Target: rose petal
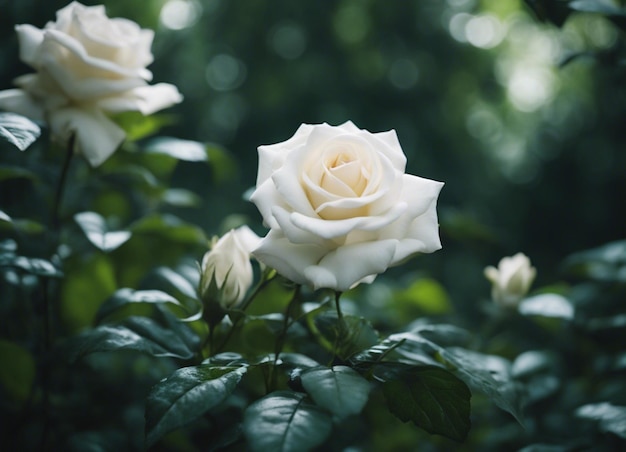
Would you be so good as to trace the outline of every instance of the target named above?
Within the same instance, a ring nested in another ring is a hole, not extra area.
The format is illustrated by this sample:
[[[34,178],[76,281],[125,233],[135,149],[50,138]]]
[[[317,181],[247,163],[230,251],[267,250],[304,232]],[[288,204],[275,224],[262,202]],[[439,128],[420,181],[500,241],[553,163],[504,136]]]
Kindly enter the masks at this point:
[[[262,239],[255,233],[246,225],[243,225],[235,230],[235,236],[241,248],[249,254],[260,245]]]
[[[93,110],[70,108],[52,111],[49,115],[50,126],[53,134],[65,144],[73,133],[76,137],[76,148],[88,161],[94,167],[103,163],[119,146],[125,138],[125,132],[98,110]]]
[[[292,222],[290,212],[279,206],[273,206],[272,211],[272,215],[282,232],[291,242],[299,244],[312,244],[328,246],[328,240],[323,238],[316,234],[306,231],[295,226]]]
[[[113,60],[104,59],[98,58],[88,54],[83,44],[75,38],[69,35],[55,30],[47,29],[44,35],[44,44],[50,44],[49,49],[56,51],[57,55],[62,58],[64,64],[71,63],[73,65],[72,72],[83,71],[86,76],[106,73],[100,77],[110,78],[121,77],[140,77],[150,82],[152,76],[151,72],[145,68],[127,67],[123,67]]]
[[[324,256],[317,265],[306,268],[304,272],[305,277],[314,289],[328,288],[340,291],[346,291],[364,278],[384,272],[388,267],[393,258],[397,244],[397,240],[385,240],[381,241],[370,242],[339,247]]]
[[[280,274],[290,280],[298,284],[306,284],[307,280],[304,276],[306,268],[313,266],[320,260],[327,250],[316,245],[293,244],[277,230],[271,230],[266,237],[262,240],[261,244],[252,254],[256,259],[269,267],[273,268]]]
[[[44,121],[44,112],[42,108],[29,94],[22,90],[18,89],[10,89],[8,90],[0,91],[0,109],[17,113],[36,121]]]
[[[277,191],[273,181],[270,179],[259,185],[249,198],[254,203],[261,214],[263,219],[263,223],[266,227],[273,228],[278,228],[279,226],[273,216],[272,211],[273,207],[278,206],[287,207],[279,193]]]
[[[145,115],[149,115],[155,112],[163,109],[182,101],[183,97],[175,86],[167,83],[160,83],[155,85],[147,85],[138,87],[114,97],[107,97],[97,100],[95,104],[104,111],[115,113],[127,111],[138,111]]]
[[[375,231],[385,227],[397,220],[407,209],[407,204],[404,202],[399,202],[394,205],[383,215],[372,217],[358,217],[341,220],[326,220],[310,217],[297,212],[293,212],[290,217],[294,226],[317,235],[326,239],[331,239],[343,236],[354,230]]]
[[[23,24],[15,27],[19,42],[20,59],[25,63],[36,69],[36,57],[40,46],[44,38],[44,32],[41,30],[29,24]]]

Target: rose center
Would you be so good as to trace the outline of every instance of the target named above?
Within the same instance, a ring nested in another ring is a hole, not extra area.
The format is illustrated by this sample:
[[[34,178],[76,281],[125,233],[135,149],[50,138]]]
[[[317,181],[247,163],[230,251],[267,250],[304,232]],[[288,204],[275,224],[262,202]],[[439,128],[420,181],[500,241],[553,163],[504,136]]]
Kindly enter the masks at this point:
[[[364,167],[362,163],[353,153],[347,152],[341,152],[327,157],[323,163],[323,172],[319,183],[321,188],[332,194],[343,197],[358,197],[362,195],[366,187],[370,177],[369,171]]]

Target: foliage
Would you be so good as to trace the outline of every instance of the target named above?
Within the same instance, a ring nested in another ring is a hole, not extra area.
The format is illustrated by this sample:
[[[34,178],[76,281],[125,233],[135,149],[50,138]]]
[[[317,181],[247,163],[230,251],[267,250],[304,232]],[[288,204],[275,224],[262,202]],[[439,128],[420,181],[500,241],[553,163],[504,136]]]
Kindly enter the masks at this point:
[[[46,127],[11,113],[0,112],[0,396],[2,450],[469,450],[621,450],[626,443],[626,333],[626,226],[624,209],[624,34],[625,2],[596,0],[353,2],[245,2],[172,1],[110,2],[106,10],[157,29],[155,77],[175,82],[187,98],[171,115],[120,114],[115,119],[127,133],[127,142],[102,166],[93,170],[81,157],[49,141]],[[411,262],[343,294],[297,286],[265,267],[255,265],[255,281],[241,305],[216,313],[198,297],[199,261],[208,248],[208,237],[246,223],[259,232],[263,227],[242,195],[254,182],[254,147],[282,139],[301,122],[341,122],[350,118],[372,131],[395,127],[407,150],[409,169],[446,181],[440,210],[443,251]],[[482,268],[519,249],[530,255],[537,270],[537,288],[514,306],[499,306],[491,300]],[[16,23],[44,24],[61,5],[54,1],[30,12],[16,2],[0,14],[0,48],[2,88],[21,73],[12,29]],[[176,2],[187,8],[188,22],[178,29],[158,13]],[[541,59],[543,45],[555,51],[548,63]],[[521,41],[540,43],[534,48],[516,48]],[[547,95],[533,99],[524,85]]]

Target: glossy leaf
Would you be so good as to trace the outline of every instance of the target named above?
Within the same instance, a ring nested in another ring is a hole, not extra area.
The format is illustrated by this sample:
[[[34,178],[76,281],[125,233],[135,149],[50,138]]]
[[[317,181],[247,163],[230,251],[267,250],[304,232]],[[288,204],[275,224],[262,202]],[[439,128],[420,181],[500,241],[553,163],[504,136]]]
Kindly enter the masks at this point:
[[[62,271],[56,267],[53,263],[47,260],[38,258],[31,258],[23,256],[16,256],[8,254],[2,254],[0,257],[0,266],[14,267],[30,274],[45,277],[61,278],[63,275]]]
[[[146,152],[165,155],[179,160],[190,161],[207,161],[207,152],[204,144],[194,141],[168,137],[160,137],[151,140],[145,148]]]
[[[397,333],[390,336],[378,344],[354,356],[351,361],[369,364],[383,362],[402,363],[412,365],[421,365],[442,366],[434,357],[441,349],[434,344],[418,335],[413,333]]]
[[[286,391],[277,391],[266,396],[249,406],[245,412],[243,428],[250,450],[263,452],[268,451],[276,452],[303,451],[314,449],[325,441],[332,429],[332,421],[330,415],[317,406],[307,402],[305,394]]]
[[[72,361],[96,352],[104,352],[124,350],[132,350],[148,354],[157,357],[174,357],[184,359],[190,359],[194,354],[188,340],[173,330],[162,326],[150,318],[144,317],[129,317],[118,325],[102,325],[86,331],[70,339],[66,345],[68,355]]]
[[[518,307],[518,311],[523,315],[528,316],[538,316],[570,320],[574,318],[574,307],[566,298],[561,295],[552,293],[547,293],[538,295],[522,300]]]
[[[0,112],[0,136],[3,140],[7,141],[22,151],[28,148],[41,134],[41,130],[39,126],[29,119],[23,116],[14,113],[4,112]]]
[[[191,422],[227,399],[237,386],[247,369],[245,366],[215,366],[211,364],[204,364],[197,366],[180,368],[170,376],[155,385],[151,390],[146,402],[146,442],[148,447],[152,446],[165,434]]]
[[[361,317],[346,315],[343,316],[343,322],[338,319],[336,312],[331,311],[327,311],[315,317],[314,323],[324,338],[328,341],[328,345],[340,358],[345,359],[378,343],[378,335],[369,321]]]
[[[301,381],[304,388],[316,404],[328,410],[340,419],[353,415],[359,414],[367,402],[370,389],[370,383],[357,372],[349,367],[345,366],[335,366],[331,368],[319,367],[305,370],[301,375]]]
[[[607,402],[590,404],[579,407],[576,411],[577,417],[598,421],[601,429],[604,431],[613,433],[626,440],[626,406],[617,406]]]
[[[433,367],[418,367],[405,372],[401,378],[388,381],[383,384],[383,392],[391,412],[402,421],[406,422],[411,421],[417,426],[432,434],[439,434],[458,441],[464,441],[470,429],[470,400],[471,394],[465,383],[446,370]]]
[[[101,305],[96,316],[96,322],[99,322],[106,317],[118,309],[129,304],[171,304],[181,306],[177,299],[166,293],[158,290],[142,290],[136,291],[129,288],[123,288],[118,290]]]
[[[85,234],[91,243],[99,249],[105,252],[110,252],[118,248],[131,238],[131,232],[123,230],[113,231],[109,231],[104,218],[100,215],[94,212],[83,212],[75,215],[74,218]]]
[[[449,348],[442,351],[441,357],[461,380],[465,382],[471,389],[486,394],[497,406],[511,414],[522,424],[522,413],[524,401],[524,394],[518,383],[512,379],[510,361],[495,355],[487,355],[461,348]]]

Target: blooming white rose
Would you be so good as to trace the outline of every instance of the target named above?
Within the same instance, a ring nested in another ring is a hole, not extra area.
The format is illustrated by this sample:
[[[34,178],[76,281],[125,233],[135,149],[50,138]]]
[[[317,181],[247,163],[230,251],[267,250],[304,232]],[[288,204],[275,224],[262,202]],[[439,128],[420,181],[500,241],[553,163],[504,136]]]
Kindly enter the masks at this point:
[[[418,253],[429,253],[441,248],[435,202],[444,183],[405,174],[406,159],[394,130],[377,134],[359,129],[350,121],[339,126],[302,124],[290,140],[277,144],[259,147],[259,165],[256,189],[251,197],[270,231],[253,254],[257,259],[298,284],[344,291],[362,282],[372,282],[376,275]]]
[[[484,271],[485,276],[492,284],[492,298],[494,302],[506,307],[516,307],[522,299],[528,292],[536,275],[536,269],[532,267],[529,258],[522,253],[518,253],[513,256],[501,259],[497,268],[490,266],[486,267]]]
[[[153,75],[145,67],[154,60],[150,49],[154,35],[153,31],[141,28],[134,22],[121,18],[108,19],[103,5],[90,7],[74,2],[57,12],[57,22],[49,22],[42,30],[27,24],[16,26],[20,47],[20,59],[35,69],[36,73],[18,77],[14,83],[22,89],[0,91],[0,108],[18,113],[36,120],[48,121],[53,138],[66,145],[71,135],[75,135],[75,149],[82,153],[93,166],[101,164],[116,150],[125,137],[124,131],[108,118],[107,114],[136,110],[147,115],[181,101],[182,97],[174,85],[163,83],[148,85]]]
[[[253,281],[253,271],[250,261],[252,250],[257,247],[261,239],[247,225],[234,230],[231,230],[219,239],[214,241],[211,250],[204,255],[201,265],[201,274],[199,291],[202,299],[208,302],[217,302],[225,310],[236,306],[242,302]]]

